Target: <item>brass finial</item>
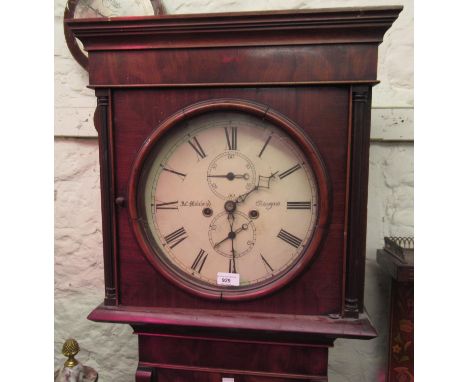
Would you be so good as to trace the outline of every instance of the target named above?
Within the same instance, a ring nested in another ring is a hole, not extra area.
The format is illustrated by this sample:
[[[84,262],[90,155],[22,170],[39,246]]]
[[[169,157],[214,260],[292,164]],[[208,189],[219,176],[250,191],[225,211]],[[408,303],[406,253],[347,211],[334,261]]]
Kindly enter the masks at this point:
[[[80,350],[78,342],[74,339],[67,339],[63,345],[62,350],[62,354],[69,358],[65,361],[64,366],[70,368],[77,366],[78,362],[74,357]]]

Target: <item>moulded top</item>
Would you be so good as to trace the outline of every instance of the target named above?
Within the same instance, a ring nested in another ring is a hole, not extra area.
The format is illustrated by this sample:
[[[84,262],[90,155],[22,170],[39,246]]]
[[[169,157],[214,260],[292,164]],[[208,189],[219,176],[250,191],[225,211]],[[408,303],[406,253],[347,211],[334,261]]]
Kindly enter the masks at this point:
[[[74,35],[84,43],[86,50],[131,49],[145,49],[195,47],[287,45],[370,42],[381,43],[384,34],[394,22],[403,8],[402,6],[375,7],[312,9],[248,12],[172,15],[81,19],[64,20]]]
[[[88,18],[84,17],[76,18],[73,20],[94,20],[98,19],[103,20],[114,20],[134,18],[142,18],[173,19],[184,19],[191,18],[195,19],[212,18],[226,18],[265,17],[275,16],[282,17],[297,15],[313,15],[317,16],[336,15],[340,14],[344,16],[352,17],[355,15],[364,15],[388,13],[394,12],[398,15],[403,9],[402,5],[387,5],[385,6],[346,7],[337,7],[309,9],[271,10],[243,11],[229,12],[212,12],[196,13],[174,14],[144,15],[124,15],[96,17],[92,17]]]

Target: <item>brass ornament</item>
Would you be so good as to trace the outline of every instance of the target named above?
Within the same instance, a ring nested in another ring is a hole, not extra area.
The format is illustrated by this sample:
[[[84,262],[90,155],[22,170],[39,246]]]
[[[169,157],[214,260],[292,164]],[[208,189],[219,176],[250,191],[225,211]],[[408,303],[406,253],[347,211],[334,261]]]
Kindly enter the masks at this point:
[[[62,354],[69,358],[64,362],[64,366],[54,372],[54,382],[96,382],[98,379],[98,373],[92,368],[82,364],[73,357],[80,351],[79,343],[74,339],[67,339],[63,345],[62,350]]]
[[[62,350],[62,354],[67,357],[68,357],[64,364],[65,367],[71,368],[75,367],[78,363],[78,362],[74,357],[80,350],[80,348],[78,342],[74,339],[67,339],[63,345]]]

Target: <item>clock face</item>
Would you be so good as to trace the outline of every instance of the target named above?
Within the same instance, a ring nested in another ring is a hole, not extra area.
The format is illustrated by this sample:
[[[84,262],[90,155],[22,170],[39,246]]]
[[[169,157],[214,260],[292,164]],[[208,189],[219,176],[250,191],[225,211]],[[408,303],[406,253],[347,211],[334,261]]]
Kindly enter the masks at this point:
[[[277,283],[303,260],[315,232],[319,215],[320,195],[316,175],[300,147],[285,131],[271,122],[246,113],[233,111],[213,111],[180,121],[159,140],[144,158],[137,193],[138,218],[147,253],[152,261],[172,279],[181,280],[187,285],[214,293],[235,291],[237,296],[249,295],[256,290]]]

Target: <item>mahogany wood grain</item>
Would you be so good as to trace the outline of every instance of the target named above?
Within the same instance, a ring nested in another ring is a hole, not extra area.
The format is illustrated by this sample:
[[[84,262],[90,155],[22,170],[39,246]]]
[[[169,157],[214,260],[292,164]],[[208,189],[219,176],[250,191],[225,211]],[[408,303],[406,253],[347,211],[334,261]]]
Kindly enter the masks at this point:
[[[99,135],[99,150],[101,193],[101,206],[103,245],[104,265],[105,291],[105,303],[108,305],[116,305],[118,300],[116,275],[117,269],[116,260],[117,262],[116,245],[115,216],[114,205],[114,186],[113,155],[112,148],[113,148],[111,127],[112,123],[110,117],[110,92],[104,89],[96,91],[97,101],[97,110],[96,117]]]
[[[86,51],[160,49],[173,49],[203,47],[305,45],[330,44],[381,43],[384,34],[394,21],[403,8],[399,6],[388,7],[344,8],[309,10],[258,12],[226,13],[203,15],[199,14],[183,15],[167,15],[156,17],[142,17],[95,19],[67,20],[66,23],[70,29],[84,43]]]
[[[345,300],[344,317],[357,317],[364,308],[363,302],[364,288],[365,259],[366,255],[365,251],[366,239],[368,175],[369,163],[370,128],[371,102],[371,88],[364,86],[355,86],[351,87],[352,100],[351,157],[350,166],[351,170],[349,179],[350,183],[348,231]]]
[[[205,328],[208,332],[201,332],[203,337],[209,336],[209,332],[214,332],[218,337],[229,334],[233,336],[232,331],[237,329],[244,336],[246,332],[257,333],[268,333],[271,342],[274,336],[280,340],[303,344],[302,340],[306,341],[321,336],[328,339],[341,338],[350,338],[371,339],[377,335],[366,314],[362,314],[356,319],[333,318],[325,316],[311,315],[293,315],[220,310],[169,308],[155,308],[128,306],[113,307],[102,305],[91,312],[88,318],[94,321],[103,322],[126,322],[135,327],[143,325],[157,326],[159,331],[176,334],[167,328],[183,328],[180,332],[187,336],[187,330],[192,332],[196,329]],[[280,336],[281,332],[284,336]]]
[[[341,313],[342,255],[344,218],[348,116],[348,89],[343,87],[318,88],[201,89],[167,89],[163,92],[147,89],[113,90],[114,109],[115,153],[119,160],[116,169],[116,188],[118,196],[127,197],[131,171],[138,152],[147,138],[161,122],[182,108],[217,96],[255,101],[267,105],[295,121],[315,144],[322,157],[330,179],[332,205],[328,232],[320,249],[320,253],[304,273],[288,286],[288,291],[280,291],[271,296],[255,301],[247,301],[244,305],[224,302],[221,309],[227,309],[276,312],[280,308],[284,313],[301,314],[318,314]],[[135,238],[127,208],[121,208],[117,210],[118,222],[118,240],[120,251],[120,265],[121,303],[125,305],[207,308],[217,308],[219,304],[190,296],[179,289],[175,289],[150,266]],[[333,113],[323,113],[323,110],[333,110]]]
[[[139,335],[139,343],[140,361],[147,364],[154,363],[216,369],[223,369],[266,372],[273,373],[311,375],[326,374],[328,347],[309,347],[285,345],[278,345],[255,343],[239,343],[215,341],[208,339],[190,339]],[[289,352],[293,353],[295,357],[284,357]],[[216,354],[222,355],[222,357],[210,356]],[[316,362],[307,362],[312,358]]]
[[[261,47],[225,47],[214,50],[210,48],[197,48],[189,51],[169,49],[165,50],[119,51],[109,51],[95,52],[90,59],[90,85],[95,86],[166,84],[170,85],[211,83],[218,84],[255,83],[260,86],[265,83],[328,81],[371,81],[376,79],[377,44],[355,44],[339,48],[335,45]],[[347,65],[336,65],[337,62],[343,62]],[[203,68],[203,70],[192,70],[195,68]],[[151,71],[146,70],[149,65]],[[111,72],[108,68],[115,68]]]
[[[156,373],[154,369],[150,367],[146,367],[140,366],[137,369],[135,376],[135,382],[156,382]]]
[[[194,335],[194,330],[183,331],[179,325],[175,325],[178,335],[170,334],[161,334],[166,329],[146,324],[144,325],[132,325],[138,335],[139,341],[140,366],[153,367],[158,379],[163,378],[186,378],[180,380],[191,381],[195,374],[201,380],[209,380],[215,376],[219,378],[232,376],[235,380],[256,381],[265,381],[269,379],[290,381],[296,380],[323,380],[327,376],[328,356],[328,348],[333,345],[333,339],[314,345],[309,342],[299,343],[284,342],[273,333],[269,333],[268,340],[245,338],[246,332],[241,333],[237,330],[231,332],[224,330],[224,334],[220,337],[210,329],[208,337],[199,332]]]
[[[328,231],[329,213],[331,194],[327,172],[320,154],[315,146],[303,132],[301,128],[269,106],[239,99],[225,98],[220,98],[193,104],[184,108],[170,116],[155,129],[145,140],[135,159],[131,172],[128,189],[128,204],[130,217],[137,242],[149,262],[153,265],[157,272],[174,284],[194,295],[222,302],[227,301],[238,301],[258,298],[271,293],[285,286],[300,274],[318,252],[324,234]],[[317,219],[315,229],[306,249],[300,258],[287,272],[281,273],[263,283],[256,284],[254,288],[215,288],[208,284],[204,285],[194,284],[187,276],[174,272],[171,268],[166,266],[163,260],[164,254],[158,252],[157,248],[151,246],[145,233],[145,229],[141,222],[145,220],[140,211],[145,210],[141,199],[140,180],[142,171],[148,158],[164,136],[178,129],[182,129],[185,122],[198,115],[222,111],[231,111],[253,115],[259,119],[270,122],[290,136],[299,146],[307,159],[315,177],[318,195]]]
[[[76,20],[67,20],[66,24],[89,52],[90,87],[95,87],[98,98],[98,126],[100,151],[106,302],[88,316],[93,321],[130,323],[139,337],[139,368],[136,375],[137,382],[170,381],[218,382],[224,376],[235,376],[237,382],[327,381],[328,350],[336,338],[372,339],[377,334],[363,311],[363,300],[371,88],[377,82],[377,47],[403,7],[374,7],[368,8],[287,11]],[[197,103],[222,98],[235,99],[267,105],[299,126],[320,154],[329,182],[329,211],[322,242],[312,259],[296,277],[279,290],[247,301],[215,301],[191,294],[164,278],[144,255],[133,230],[128,206],[130,175],[145,140],[170,116]]]
[[[221,382],[223,378],[234,378],[234,382],[327,382],[328,378],[324,376],[301,375],[291,374],[287,375],[276,373],[245,372],[241,370],[216,369],[200,368],[183,368],[173,365],[164,365],[156,364],[155,371],[158,377],[157,382]],[[145,365],[145,363],[140,363]]]

